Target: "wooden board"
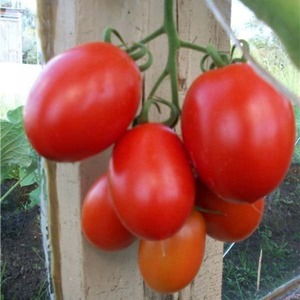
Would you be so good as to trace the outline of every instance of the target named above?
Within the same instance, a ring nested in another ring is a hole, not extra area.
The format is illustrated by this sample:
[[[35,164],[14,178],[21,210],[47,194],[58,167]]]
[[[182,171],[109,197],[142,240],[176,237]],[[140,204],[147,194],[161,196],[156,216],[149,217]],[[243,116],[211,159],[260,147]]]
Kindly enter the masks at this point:
[[[110,150],[80,163],[70,164],[57,164],[56,168],[51,164],[48,180],[51,238],[51,242],[53,249],[52,263],[55,271],[54,284],[56,292],[56,299],[88,300],[151,299],[155,300],[162,299],[221,299],[222,273],[222,262],[223,244],[210,239],[207,240],[206,254],[202,268],[194,282],[181,292],[173,295],[162,295],[155,293],[145,286],[139,274],[137,266],[137,243],[126,250],[119,253],[107,253],[99,251],[87,243],[81,233],[80,222],[81,202],[86,192],[97,176],[106,171],[110,151]],[[157,28],[162,23],[163,11],[163,1],[155,0],[126,0],[67,0],[61,1],[39,0],[40,32],[43,36],[42,45],[46,60],[55,55],[77,44],[101,39],[101,35],[105,27],[113,27],[120,31],[128,42],[137,41]],[[204,0],[177,0],[175,8],[179,34],[183,39],[205,45],[210,43],[228,50],[228,40],[205,5]],[[200,53],[181,49],[178,57],[179,73],[180,97],[182,101],[188,86],[199,73]],[[155,60],[152,67],[145,76],[145,92],[147,93],[162,70],[166,60],[167,50],[166,39],[162,37],[149,44]],[[159,91],[159,96],[169,97],[169,83],[165,82],[163,86]],[[152,118],[156,120],[164,118],[164,114],[160,115],[153,111]],[[230,9],[230,5],[225,4],[224,9]]]

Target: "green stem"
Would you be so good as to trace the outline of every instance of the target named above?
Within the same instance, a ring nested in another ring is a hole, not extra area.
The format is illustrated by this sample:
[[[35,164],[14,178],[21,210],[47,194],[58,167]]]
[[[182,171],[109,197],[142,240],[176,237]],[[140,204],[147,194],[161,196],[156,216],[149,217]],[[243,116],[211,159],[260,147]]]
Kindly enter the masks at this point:
[[[209,45],[206,49],[207,49],[207,52],[211,57],[216,66],[220,68],[220,67],[224,67],[226,64],[222,58],[219,52],[213,47]]]
[[[178,89],[177,66],[177,52],[180,47],[180,42],[174,19],[173,12],[173,0],[164,0],[164,20],[163,27],[168,39],[168,50],[169,48],[168,58],[167,62],[166,69],[170,77],[171,89],[172,103],[180,110],[179,102]]]
[[[129,53],[135,50],[139,47],[138,44],[146,44],[152,40],[163,34],[165,32],[163,27],[161,27],[155,31],[137,43],[136,43],[132,46],[126,50]]]
[[[149,94],[147,98],[148,100],[153,98],[159,87],[164,79],[169,75],[170,81],[172,103],[176,110],[180,112],[179,98],[178,87],[178,74],[177,55],[178,51],[181,47],[198,51],[203,53],[207,55],[211,55],[216,66],[221,66],[225,65],[225,63],[221,56],[213,47],[209,47],[205,48],[203,47],[180,39],[177,31],[176,24],[174,16],[174,0],[164,0],[164,14],[163,25],[155,31],[143,39],[138,43],[127,49],[127,51],[129,54],[136,50],[139,47],[138,44],[145,44],[149,42],[162,34],[166,34],[168,43],[168,53],[167,62],[165,68],[156,81]]]
[[[148,96],[147,99],[153,98],[153,97],[156,92],[158,88],[162,82],[168,75],[169,74],[167,70],[165,69],[161,74],[155,83]]]
[[[139,42],[145,44],[147,43],[161,35],[165,32],[163,27],[161,27],[155,31],[151,34],[146,37]]]
[[[163,34],[167,34],[168,44],[168,56],[166,66],[164,70],[159,77],[155,83],[148,96],[147,99],[151,99],[155,94],[158,88],[164,79],[168,76],[170,77],[171,92],[172,102],[180,111],[178,89],[177,66],[177,53],[180,47],[187,48],[202,52],[207,53],[206,48],[184,41],[180,40],[178,34],[176,27],[173,11],[174,9],[173,4],[173,0],[164,0],[164,15],[163,26],[158,29],[140,41],[138,44],[145,44],[149,42],[159,36]],[[127,49],[128,53],[135,51],[139,46],[135,43],[133,46]]]
[[[164,70],[159,77],[155,83],[148,96],[147,99],[151,99],[155,94],[158,88],[164,79],[168,76],[170,76],[171,92],[172,102],[178,110],[180,109],[179,104],[178,88],[177,69],[177,52],[180,47],[181,43],[179,39],[173,14],[173,0],[164,0],[164,15],[163,26],[155,31],[151,34],[139,42],[141,44],[147,43],[162,34],[166,34],[168,41],[168,56],[166,66]],[[131,52],[137,49],[138,46],[135,44],[126,51]]]
[[[188,42],[180,40],[180,47],[194,50],[204,53],[207,53],[207,49],[204,47],[202,47],[198,45]]]
[[[33,170],[33,171],[27,174],[27,175],[20,179],[12,186],[10,188],[0,199],[0,203],[2,203],[2,201],[3,201],[13,192],[16,187],[17,189],[17,186],[21,184],[22,181],[32,174],[35,170]]]
[[[20,184],[21,180],[19,180],[12,186],[11,187],[0,199],[0,203],[2,203],[2,201],[6,199],[13,191],[16,187]]]
[[[223,216],[225,215],[224,212],[217,210],[213,210],[204,208],[199,206],[195,206],[196,210],[197,210],[204,213],[211,214],[223,215]]]

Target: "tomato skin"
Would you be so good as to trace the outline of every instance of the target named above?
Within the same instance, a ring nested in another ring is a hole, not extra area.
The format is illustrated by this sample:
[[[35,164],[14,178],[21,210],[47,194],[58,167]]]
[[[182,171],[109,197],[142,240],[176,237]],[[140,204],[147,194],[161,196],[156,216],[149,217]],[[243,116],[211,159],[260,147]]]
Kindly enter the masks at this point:
[[[207,212],[201,212],[206,222],[207,234],[217,240],[225,242],[239,242],[249,237],[257,228],[262,220],[264,211],[265,199],[262,198],[252,203],[240,203],[227,201],[217,196],[211,191],[201,182],[197,179],[196,190],[196,205],[201,208],[221,213]]]
[[[112,205],[109,193],[107,175],[105,174],[96,181],[89,190],[84,199],[82,206],[81,221],[83,233],[89,242],[101,250],[112,251],[120,250],[129,246],[135,241],[136,237],[129,233],[122,224],[116,214]]]
[[[194,165],[202,180],[208,185],[210,189],[223,198],[234,201],[253,202],[274,190],[283,179],[288,169],[292,156],[295,138],[295,119],[291,103],[276,91],[253,71],[248,64],[236,64],[205,73],[196,79],[188,91],[182,108],[182,129],[183,139]]]
[[[179,291],[190,283],[197,274],[202,263],[205,250],[205,236],[206,238],[205,222],[201,214],[197,211],[193,211],[181,229],[168,239],[161,241],[157,241],[141,240],[139,245],[138,262],[140,272],[146,283],[153,289],[161,293],[171,293]]]
[[[141,75],[133,60],[122,50],[111,44],[99,42],[94,42],[81,45],[73,48],[55,57],[47,64],[32,88],[24,108],[24,125],[25,131],[31,143],[38,153],[49,159],[57,161],[76,161],[97,154],[112,144],[122,136],[133,119],[136,113],[141,95]]]
[[[109,169],[108,173],[113,202],[117,213],[124,224],[132,233],[142,238],[154,240],[165,239],[178,231],[192,210],[195,194],[195,186],[191,169],[183,144],[174,132],[169,128],[160,124],[149,123],[137,126],[131,130],[115,145],[109,165]]]

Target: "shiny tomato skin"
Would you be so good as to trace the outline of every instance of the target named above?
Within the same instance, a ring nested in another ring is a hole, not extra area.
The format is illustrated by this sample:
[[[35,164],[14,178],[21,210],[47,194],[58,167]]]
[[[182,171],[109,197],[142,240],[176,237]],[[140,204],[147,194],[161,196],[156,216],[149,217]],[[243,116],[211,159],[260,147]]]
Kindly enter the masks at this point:
[[[283,179],[288,169],[292,156],[295,137],[295,121],[293,109],[291,103],[255,73],[249,65],[242,63],[207,72],[199,76],[193,83],[187,93],[182,110],[182,129],[183,139],[193,162],[201,178],[213,191],[224,199],[246,202],[253,202],[274,190]]]
[[[57,56],[48,62],[30,91],[24,110],[24,125],[25,131],[31,143],[39,154],[49,159],[57,161],[78,161],[98,153],[112,144],[122,136],[135,116],[141,96],[141,75],[134,61],[122,50],[111,44],[99,42],[94,42],[77,46]]]
[[[108,187],[107,175],[105,174],[96,181],[89,190],[84,199],[82,206],[81,218],[82,230],[87,240],[96,247],[102,250],[109,251],[116,251],[127,247],[133,243],[136,239],[122,224],[116,214],[112,205]]]
[[[154,240],[165,239],[178,231],[192,210],[195,194],[195,185],[189,161],[183,145],[174,131],[164,125],[152,123],[148,123],[133,128],[115,145],[109,165],[109,169],[108,173],[113,202],[117,213],[124,224],[132,233],[142,238]]]
[[[139,245],[138,260],[139,269],[142,276],[146,283],[154,290],[161,293],[173,293],[182,289],[192,281],[198,272],[203,260],[205,249],[205,236],[206,238],[205,222],[201,214],[197,211],[193,211],[181,229],[168,239],[160,241],[141,240]]]
[[[225,242],[239,242],[251,236],[258,227],[263,217],[264,211],[265,201],[264,197],[252,203],[240,203],[227,201],[217,196],[211,191],[201,182],[197,179],[196,190],[196,206],[203,209],[207,210],[207,212],[201,211],[206,223],[207,234],[217,240]]]

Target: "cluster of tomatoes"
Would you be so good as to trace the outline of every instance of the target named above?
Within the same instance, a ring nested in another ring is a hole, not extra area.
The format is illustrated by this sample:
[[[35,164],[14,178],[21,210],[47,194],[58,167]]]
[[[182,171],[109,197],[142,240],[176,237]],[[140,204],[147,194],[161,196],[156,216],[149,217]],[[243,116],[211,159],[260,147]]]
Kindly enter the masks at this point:
[[[114,145],[107,172],[98,179],[87,193],[82,206],[82,230],[88,240],[101,249],[110,251],[123,249],[139,239],[138,263],[141,274],[150,287],[162,293],[176,292],[189,284],[197,274],[204,256],[206,233],[218,240],[230,242],[243,240],[252,234],[262,219],[264,208],[264,197],[278,186],[287,172],[292,155],[295,136],[295,123],[293,109],[289,101],[261,78],[244,62],[209,71],[199,76],[188,90],[181,112],[182,139],[173,129],[158,123],[145,123],[129,128],[135,117],[140,104],[142,89],[142,77],[134,61],[122,50],[111,44],[98,42],[78,46],[52,59],[46,66],[33,87],[24,110],[24,128],[31,143],[38,153],[50,160],[72,162],[84,159]]]

